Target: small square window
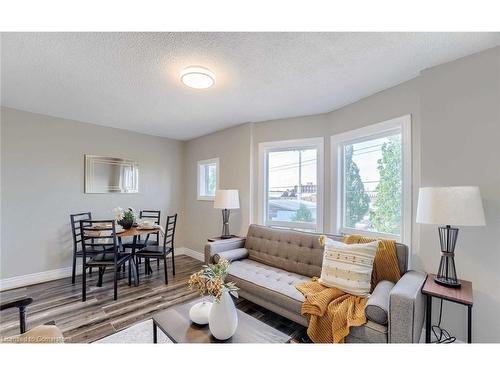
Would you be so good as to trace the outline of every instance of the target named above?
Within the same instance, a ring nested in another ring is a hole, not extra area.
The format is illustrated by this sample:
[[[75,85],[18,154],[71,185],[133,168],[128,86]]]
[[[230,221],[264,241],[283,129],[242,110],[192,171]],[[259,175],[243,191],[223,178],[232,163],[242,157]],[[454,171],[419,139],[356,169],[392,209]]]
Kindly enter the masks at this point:
[[[219,182],[219,161],[218,157],[213,159],[205,160],[198,162],[198,200],[214,200],[215,196],[215,192],[218,188]]]

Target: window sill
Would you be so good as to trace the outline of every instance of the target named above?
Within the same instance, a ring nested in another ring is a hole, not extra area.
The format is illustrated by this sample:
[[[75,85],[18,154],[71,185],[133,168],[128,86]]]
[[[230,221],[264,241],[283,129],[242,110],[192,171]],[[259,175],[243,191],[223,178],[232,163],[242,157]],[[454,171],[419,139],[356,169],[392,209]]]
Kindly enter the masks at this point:
[[[198,196],[197,199],[199,201],[214,201],[215,199],[215,197],[213,196]]]
[[[322,233],[322,228],[319,228],[317,224],[312,224],[300,222],[295,222],[275,221],[266,221],[264,225],[271,227],[276,227],[289,229],[296,230],[306,230],[311,231],[317,233]]]
[[[378,238],[391,239],[400,242],[402,241],[401,236],[387,233],[375,232],[361,230],[349,228],[339,228],[339,233],[343,235],[360,235],[365,237],[374,238]]]

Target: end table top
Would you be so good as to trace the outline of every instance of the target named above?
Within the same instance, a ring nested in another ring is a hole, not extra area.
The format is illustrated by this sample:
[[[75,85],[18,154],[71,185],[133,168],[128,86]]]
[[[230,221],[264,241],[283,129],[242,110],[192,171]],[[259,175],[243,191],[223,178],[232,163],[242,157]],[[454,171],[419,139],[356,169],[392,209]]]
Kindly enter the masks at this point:
[[[175,343],[286,343],[290,341],[291,337],[245,313],[237,309],[238,319],[238,326],[235,334],[230,339],[223,341],[218,340],[211,334],[207,325],[198,325],[190,321],[189,314],[190,308],[196,303],[202,301],[201,297],[189,302],[176,305],[154,315],[153,318],[154,323]]]
[[[439,284],[434,281],[435,274],[428,274],[426,281],[422,289],[423,294],[445,299],[451,301],[466,305],[473,306],[473,299],[472,282],[464,280],[459,280],[462,286],[458,288],[447,287]]]
[[[237,235],[231,235],[231,237],[227,238],[224,239],[219,236],[215,237],[208,238],[207,241],[209,242],[226,241],[237,240],[245,238]]]

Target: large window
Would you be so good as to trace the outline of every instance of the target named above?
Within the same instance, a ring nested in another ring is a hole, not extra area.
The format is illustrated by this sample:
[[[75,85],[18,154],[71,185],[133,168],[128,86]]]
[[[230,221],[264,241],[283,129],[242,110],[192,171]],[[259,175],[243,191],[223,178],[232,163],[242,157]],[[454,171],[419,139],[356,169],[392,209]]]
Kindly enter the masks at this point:
[[[410,127],[411,121],[410,116],[402,117],[332,137],[333,179],[332,196],[337,197],[332,210],[336,213],[332,219],[335,225],[334,230],[344,233],[355,233],[392,238],[402,241],[409,241],[411,221],[411,192]]]
[[[215,192],[218,188],[219,182],[219,161],[218,157],[213,159],[198,161],[198,200],[214,200],[215,196]]]
[[[299,229],[313,231],[322,231],[323,219],[323,138],[314,138],[301,140],[263,143],[260,144],[260,179],[260,221],[266,225]]]

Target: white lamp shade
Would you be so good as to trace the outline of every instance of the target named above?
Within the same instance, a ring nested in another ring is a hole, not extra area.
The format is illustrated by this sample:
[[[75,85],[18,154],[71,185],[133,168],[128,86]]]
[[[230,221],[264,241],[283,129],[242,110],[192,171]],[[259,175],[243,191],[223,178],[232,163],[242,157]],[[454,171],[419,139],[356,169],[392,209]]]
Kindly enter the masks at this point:
[[[417,223],[446,225],[463,226],[481,226],[485,225],[485,221],[483,207],[479,187],[475,186],[455,186],[451,187],[428,187],[420,188],[419,195],[416,219]]]
[[[219,209],[240,209],[239,202],[239,194],[238,190],[232,189],[228,189],[226,190],[216,190],[215,195],[214,208]]]

